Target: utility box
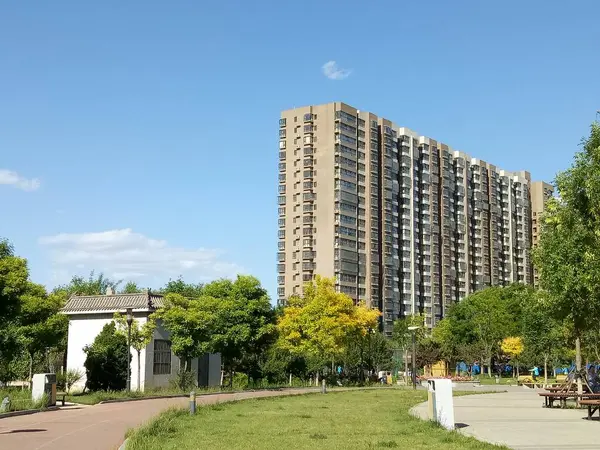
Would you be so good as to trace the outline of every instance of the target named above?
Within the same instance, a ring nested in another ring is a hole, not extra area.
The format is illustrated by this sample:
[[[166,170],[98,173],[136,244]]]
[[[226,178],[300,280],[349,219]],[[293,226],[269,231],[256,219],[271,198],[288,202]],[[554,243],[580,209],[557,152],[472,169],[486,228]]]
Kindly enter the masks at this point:
[[[452,381],[448,379],[430,379],[428,382],[428,393],[430,417],[436,422],[445,428],[451,430],[455,428],[453,401]]]
[[[41,401],[45,394],[48,400],[46,406],[56,406],[56,384],[57,386],[56,374],[52,373],[44,373],[42,374],[34,374],[32,382],[32,400],[35,402]]]

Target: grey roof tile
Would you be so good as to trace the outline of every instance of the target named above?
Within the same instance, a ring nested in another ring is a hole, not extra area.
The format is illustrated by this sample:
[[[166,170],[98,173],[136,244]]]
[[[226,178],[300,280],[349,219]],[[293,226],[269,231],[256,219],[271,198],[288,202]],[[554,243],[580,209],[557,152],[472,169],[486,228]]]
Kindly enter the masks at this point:
[[[143,292],[144,293],[83,296],[71,296],[64,308],[62,310],[63,313],[77,312],[111,311],[124,311],[128,308],[139,309],[153,309],[162,307],[164,304],[162,295]]]

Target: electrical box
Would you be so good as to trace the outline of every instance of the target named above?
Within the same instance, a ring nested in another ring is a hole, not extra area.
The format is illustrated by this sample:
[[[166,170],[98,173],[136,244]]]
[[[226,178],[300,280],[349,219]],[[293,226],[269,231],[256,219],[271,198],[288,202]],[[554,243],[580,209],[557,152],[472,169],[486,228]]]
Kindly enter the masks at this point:
[[[32,381],[32,398],[35,403],[43,399],[45,394],[47,400],[46,406],[56,406],[56,382],[57,384],[56,374],[52,373],[44,373],[42,374],[34,374]]]

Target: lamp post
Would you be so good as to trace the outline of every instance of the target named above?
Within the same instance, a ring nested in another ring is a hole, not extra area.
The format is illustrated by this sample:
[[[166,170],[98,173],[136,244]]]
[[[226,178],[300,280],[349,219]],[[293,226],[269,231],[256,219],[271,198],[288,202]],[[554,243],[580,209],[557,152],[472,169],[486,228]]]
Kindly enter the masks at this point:
[[[413,389],[416,390],[416,370],[415,368],[416,364],[415,359],[416,361],[416,330],[420,328],[419,326],[409,326],[408,329],[412,334],[412,347],[411,366],[412,364],[411,374],[413,385]]]
[[[128,355],[127,362],[128,366],[127,375],[127,392],[131,392],[131,329],[133,321],[133,313],[132,308],[127,308],[126,313],[126,320],[128,328]],[[139,379],[138,382],[139,384]]]

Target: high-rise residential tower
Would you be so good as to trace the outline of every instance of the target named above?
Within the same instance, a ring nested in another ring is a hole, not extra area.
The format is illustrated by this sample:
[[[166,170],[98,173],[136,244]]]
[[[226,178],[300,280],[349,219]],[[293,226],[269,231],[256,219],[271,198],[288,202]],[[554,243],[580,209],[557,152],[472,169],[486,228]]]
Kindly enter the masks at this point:
[[[425,314],[427,326],[432,326],[443,317],[447,307],[471,293],[488,285],[501,285],[513,282],[533,283],[533,273],[529,252],[532,242],[532,184],[528,172],[508,172],[375,115],[338,102],[283,111],[279,123],[279,171],[278,300],[283,301],[292,294],[302,294],[303,284],[317,276],[335,277],[338,290],[379,309],[382,313],[382,330],[391,335],[393,321],[408,314]],[[535,206],[543,208],[543,201]]]

